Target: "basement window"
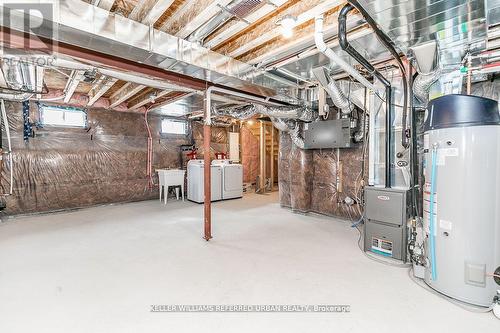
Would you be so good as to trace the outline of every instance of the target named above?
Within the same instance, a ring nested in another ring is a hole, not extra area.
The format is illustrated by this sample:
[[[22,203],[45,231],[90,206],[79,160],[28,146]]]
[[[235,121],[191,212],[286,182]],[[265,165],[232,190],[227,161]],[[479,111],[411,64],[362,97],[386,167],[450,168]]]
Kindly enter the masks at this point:
[[[186,121],[182,121],[170,119],[162,119],[161,124],[161,133],[164,134],[169,134],[186,135],[187,133],[187,123]]]
[[[73,108],[69,108],[53,106],[41,106],[40,109],[41,117],[41,121],[43,125],[48,125],[66,127],[78,127],[85,128],[87,124],[87,116],[84,110]]]

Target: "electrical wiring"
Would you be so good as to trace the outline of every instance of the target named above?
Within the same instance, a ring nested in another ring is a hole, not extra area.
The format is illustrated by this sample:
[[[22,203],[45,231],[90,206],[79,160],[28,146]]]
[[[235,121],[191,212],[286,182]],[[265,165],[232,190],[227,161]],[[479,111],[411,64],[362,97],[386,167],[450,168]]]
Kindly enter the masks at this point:
[[[424,289],[461,308],[465,310],[470,312],[481,313],[485,313],[490,312],[493,308],[493,303],[490,307],[484,308],[486,307],[479,307],[457,300],[439,292],[435,290],[430,287],[424,282],[414,277],[413,272],[413,267],[408,270],[408,275],[411,280],[419,286]]]

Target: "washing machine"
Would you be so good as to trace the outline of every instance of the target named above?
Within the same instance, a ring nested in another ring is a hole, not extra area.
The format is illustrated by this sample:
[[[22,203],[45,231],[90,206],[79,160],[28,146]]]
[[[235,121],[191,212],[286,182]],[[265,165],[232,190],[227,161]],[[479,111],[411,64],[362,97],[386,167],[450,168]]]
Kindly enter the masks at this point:
[[[188,191],[187,196],[188,200],[199,203],[204,203],[204,160],[200,159],[193,159],[188,162],[187,167],[187,189]],[[222,167],[218,165],[211,165],[211,201],[218,201],[222,199],[221,188],[222,190]]]
[[[222,175],[221,190],[223,200],[229,199],[240,198],[243,196],[243,168],[241,164],[234,164],[229,160],[212,160],[212,166],[220,166],[222,171]]]

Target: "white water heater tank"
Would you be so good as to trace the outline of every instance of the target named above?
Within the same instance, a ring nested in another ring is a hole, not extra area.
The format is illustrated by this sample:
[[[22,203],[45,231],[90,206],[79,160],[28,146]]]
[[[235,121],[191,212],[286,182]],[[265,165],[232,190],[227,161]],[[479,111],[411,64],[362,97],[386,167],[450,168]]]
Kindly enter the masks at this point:
[[[500,118],[497,101],[479,97],[464,95],[447,95],[431,101],[428,107],[425,124],[424,143],[425,154],[424,165],[425,180],[423,202],[424,229],[426,233],[425,246],[427,261],[425,280],[428,285],[447,296],[472,304],[482,306],[490,306],[500,286],[500,279],[492,275],[500,273]]]

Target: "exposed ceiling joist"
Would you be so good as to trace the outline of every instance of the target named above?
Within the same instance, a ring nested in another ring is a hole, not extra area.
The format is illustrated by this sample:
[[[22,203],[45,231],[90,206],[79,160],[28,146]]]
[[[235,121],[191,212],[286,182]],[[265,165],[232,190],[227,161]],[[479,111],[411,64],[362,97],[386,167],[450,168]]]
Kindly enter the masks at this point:
[[[246,43],[242,43],[242,45],[231,51],[228,55],[234,58],[238,57],[267,42],[281,35],[281,29],[276,24],[274,28],[256,38],[254,38]],[[305,23],[310,20],[314,19],[318,15],[322,14],[331,9],[339,5],[344,2],[341,0],[326,0],[322,1],[317,5],[308,10],[297,15],[297,18],[295,26],[298,26]]]
[[[277,68],[285,66],[289,64],[308,57],[318,54],[319,50],[317,48],[313,48],[309,50],[298,55],[293,57],[287,58],[280,62],[273,65],[273,67]],[[352,41],[367,35],[373,32],[371,28],[367,27],[359,29],[355,32],[349,34],[349,39]],[[339,44],[338,38],[334,38],[336,39],[326,44],[328,48],[333,48],[338,46]]]
[[[129,82],[113,94],[110,98],[110,104],[109,108],[113,108],[124,102],[145,88],[145,86]]]
[[[88,94],[89,100],[87,104],[87,106],[91,106],[109,90],[118,80],[118,79],[102,75],[92,87],[89,92]]]
[[[65,96],[64,99],[64,103],[68,103],[73,95],[81,80],[82,81],[83,80],[85,71],[83,70],[73,70],[70,75],[70,76],[67,81],[64,91]]]
[[[135,110],[141,107],[153,102],[153,100],[151,96],[145,96],[140,100],[136,101],[132,104],[128,104],[128,110]],[[172,92],[171,90],[164,90],[156,93],[154,97],[154,99],[160,98]]]
[[[228,40],[248,27],[248,23],[252,24],[265,16],[269,14],[287,2],[287,0],[274,0],[265,4],[254,12],[245,17],[245,21],[239,21],[221,32],[210,39],[203,45],[206,47],[212,49]]]
[[[115,0],[92,0],[92,5],[99,7],[106,10],[110,11],[114,4]]]
[[[172,4],[175,0],[155,0],[155,4],[154,5],[149,11],[141,22],[147,25],[151,25],[155,23],[161,16]]]
[[[184,27],[175,35],[181,38],[187,38],[190,34],[196,30],[211,18],[215,15],[222,10],[220,6],[224,7],[228,5],[232,0],[214,0],[209,6],[204,9],[199,13],[192,19],[184,25]]]
[[[179,9],[162,24],[159,30],[168,32],[172,26],[176,21],[177,20],[183,16],[191,10],[192,10],[193,6],[197,5],[197,1],[186,1],[183,6]]]
[[[37,66],[36,69],[36,85],[35,90],[36,92],[40,92],[43,91],[44,86],[43,84],[44,80],[45,68],[40,66]],[[37,94],[35,98],[39,99],[43,96],[41,94]]]
[[[283,58],[287,58],[294,50],[311,48],[310,49],[316,53],[309,53],[312,54],[316,54],[319,52],[314,43],[314,31],[311,32],[299,37],[294,38],[288,42],[277,45],[273,42],[273,47],[267,52],[257,55],[253,53],[251,58],[245,60],[245,62],[254,65],[260,64],[261,65],[265,65]],[[323,29],[323,33],[325,36],[336,36],[338,32],[338,26],[336,18],[331,24],[325,25]],[[364,33],[362,34],[356,33],[356,39],[372,32],[370,28],[366,27],[362,27]],[[357,14],[348,17],[348,22],[362,20],[362,16]],[[330,42],[329,47],[333,47],[338,45],[338,39],[335,37],[335,43]],[[329,17],[331,18],[327,21],[332,21],[331,17],[337,18],[336,12]],[[353,38],[350,33],[349,38]]]

